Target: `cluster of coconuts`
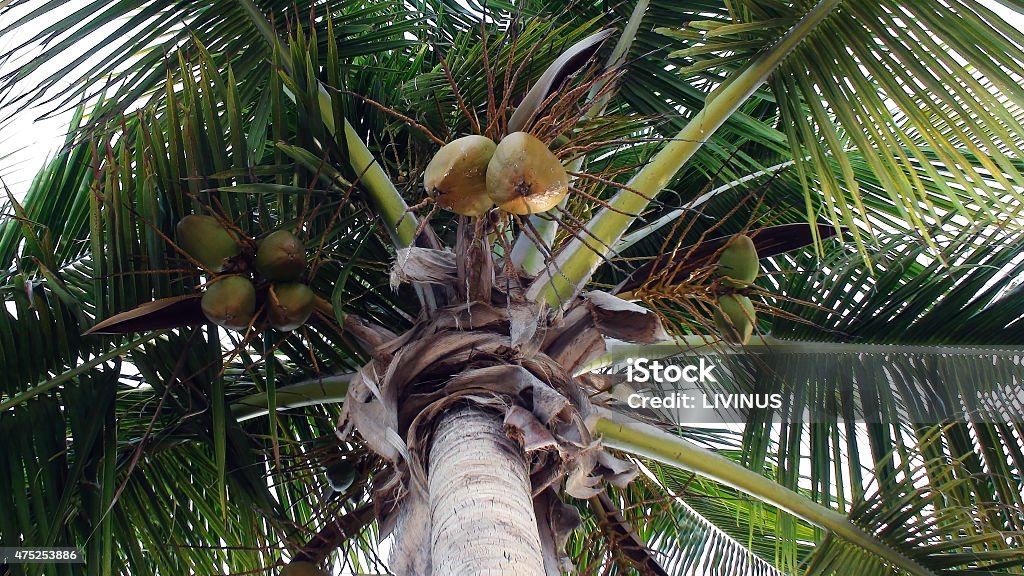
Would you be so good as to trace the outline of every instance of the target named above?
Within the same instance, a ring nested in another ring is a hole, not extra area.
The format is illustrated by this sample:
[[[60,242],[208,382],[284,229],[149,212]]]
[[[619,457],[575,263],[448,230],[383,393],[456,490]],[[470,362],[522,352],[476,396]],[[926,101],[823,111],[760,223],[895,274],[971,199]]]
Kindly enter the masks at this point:
[[[717,272],[720,284],[734,290],[747,288],[756,278],[760,270],[758,256],[752,239],[745,235],[735,236],[719,257]],[[731,291],[718,296],[714,317],[715,324],[723,338],[730,343],[739,344],[746,344],[752,335],[756,321],[755,309],[748,296]]]
[[[423,181],[426,192],[443,208],[464,216],[483,216],[495,205],[511,214],[524,215],[545,212],[556,206],[568,192],[568,177],[565,169],[548,147],[533,135],[525,132],[515,132],[504,137],[496,144],[486,136],[474,135],[462,137],[443,146],[431,160],[425,170]]]
[[[266,315],[271,326],[282,331],[294,330],[306,322],[314,310],[315,296],[310,288],[299,280],[307,265],[305,248],[300,240],[288,230],[276,230],[259,242],[254,257],[244,251],[242,241],[213,217],[193,214],[183,217],[177,224],[177,244],[192,258],[214,276],[208,283],[201,299],[201,308],[208,320],[222,327],[234,330],[245,330],[252,325],[256,312],[256,287],[250,273],[253,269],[260,280],[269,282]]]

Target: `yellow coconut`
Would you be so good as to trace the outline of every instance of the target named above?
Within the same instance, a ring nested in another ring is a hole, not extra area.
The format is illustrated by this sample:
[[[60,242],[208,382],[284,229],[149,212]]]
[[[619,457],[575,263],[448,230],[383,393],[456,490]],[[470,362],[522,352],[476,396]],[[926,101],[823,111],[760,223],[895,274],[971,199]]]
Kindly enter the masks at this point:
[[[228,266],[228,260],[240,254],[241,247],[234,237],[220,224],[216,218],[209,216],[192,214],[184,217],[179,221],[176,227],[176,243],[188,254],[205,268],[213,272],[223,271]]]
[[[478,135],[470,135],[455,140],[445,145],[436,153],[427,166],[424,173],[424,189],[443,208],[461,215],[470,216],[481,216],[491,209],[493,203],[487,194],[486,183],[486,173],[488,164],[497,146],[491,139]]]
[[[752,335],[756,318],[756,312],[750,299],[744,295],[734,294],[728,294],[718,297],[718,307],[714,312],[714,323],[725,341],[736,344],[746,344]]]
[[[292,561],[281,570],[280,576],[326,576],[326,573],[313,563],[302,561]]]
[[[522,215],[545,212],[556,206],[568,193],[568,176],[563,166],[543,142],[526,132],[516,132],[508,135],[499,142],[487,167],[486,178],[487,194],[500,208],[510,213]]]
[[[759,260],[755,246],[751,238],[745,235],[740,235],[735,237],[721,253],[717,273],[722,279],[723,284],[737,288],[744,288],[750,285],[756,278],[759,272]]]
[[[201,307],[205,315],[211,322],[226,328],[236,330],[244,330],[251,324],[255,311],[255,288],[250,280],[242,276],[226,276],[208,286],[201,299]]]
[[[267,280],[289,282],[297,280],[305,269],[306,265],[305,245],[293,234],[286,230],[278,230],[270,234],[259,243],[254,263],[257,271]]]
[[[292,331],[305,323],[314,310],[315,298],[313,291],[303,283],[281,283],[272,285],[273,294],[268,298],[267,307],[267,313],[271,326],[278,330],[285,331]]]

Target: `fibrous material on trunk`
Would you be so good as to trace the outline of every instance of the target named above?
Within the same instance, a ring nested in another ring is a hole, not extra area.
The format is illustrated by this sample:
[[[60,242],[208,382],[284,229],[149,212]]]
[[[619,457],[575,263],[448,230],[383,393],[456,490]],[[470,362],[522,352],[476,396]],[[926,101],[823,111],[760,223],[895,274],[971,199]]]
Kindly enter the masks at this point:
[[[344,434],[355,428],[370,448],[393,465],[375,478],[374,503],[382,537],[395,533],[390,570],[399,575],[498,574],[539,574],[557,576],[573,568],[561,548],[579,521],[577,509],[561,502],[560,494],[586,500],[604,492],[609,484],[623,488],[636,474],[635,466],[605,451],[584,425],[590,399],[601,384],[589,376],[573,377],[578,366],[605,351],[602,335],[638,342],[656,341],[665,335],[656,315],[611,295],[595,292],[577,299],[564,316],[501,289],[512,284],[495,271],[493,290],[461,290],[458,269],[465,254],[417,248],[400,252],[391,280],[437,286],[467,300],[431,310],[400,336],[373,332],[351,317],[371,360],[351,382],[343,413]]]

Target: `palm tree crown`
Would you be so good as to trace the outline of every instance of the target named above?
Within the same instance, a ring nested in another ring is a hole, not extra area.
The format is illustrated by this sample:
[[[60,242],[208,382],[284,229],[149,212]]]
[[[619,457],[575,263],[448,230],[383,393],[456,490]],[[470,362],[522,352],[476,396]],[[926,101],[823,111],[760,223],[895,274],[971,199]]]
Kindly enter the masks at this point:
[[[1019,415],[962,417],[962,399],[1017,391],[1024,338],[1020,212],[1024,188],[1024,35],[976,0],[931,3],[793,0],[577,2],[332,1],[89,2],[67,15],[56,2],[0,2],[10,30],[45,21],[44,31],[5,52],[0,62],[40,50],[38,57],[2,73],[0,111],[77,108],[64,146],[40,171],[20,201],[11,190],[0,232],[0,285],[6,306],[0,315],[0,546],[79,546],[89,574],[314,573],[326,564],[345,573],[447,574],[1024,574],[1024,429]],[[714,355],[730,379],[704,392],[782,393],[785,411],[749,410],[737,426],[676,426],[669,411],[626,409],[632,388],[617,368],[628,358]],[[78,574],[78,565],[11,565],[11,574]],[[112,54],[98,64],[87,57],[96,45]],[[50,76],[39,67],[54,60],[67,64]]]

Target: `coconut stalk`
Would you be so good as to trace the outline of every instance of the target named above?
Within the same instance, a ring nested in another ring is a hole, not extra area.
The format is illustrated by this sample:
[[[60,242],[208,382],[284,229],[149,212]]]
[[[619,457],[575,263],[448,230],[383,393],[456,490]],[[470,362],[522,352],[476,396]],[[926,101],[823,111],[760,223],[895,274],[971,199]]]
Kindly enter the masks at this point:
[[[633,420],[598,407],[587,419],[587,426],[596,437],[600,437],[604,445],[636,455],[653,459],[667,465],[691,471],[734,488],[827,530],[839,537],[874,554],[907,573],[917,576],[936,576],[932,572],[854,524],[845,516],[746,468],[714,452],[696,445],[684,439],[665,432],[651,425]]]
[[[526,296],[533,301],[545,301],[553,307],[560,307],[578,294],[608,253],[608,246],[614,246],[626,230],[696,152],[765,81],[781,63],[839,4],[841,0],[820,0],[797,24],[771,47],[756,58],[743,70],[729,79],[708,97],[705,107],[639,171],[631,178],[626,187],[618,192],[587,226],[587,231],[573,238],[544,272],[531,284]]]

